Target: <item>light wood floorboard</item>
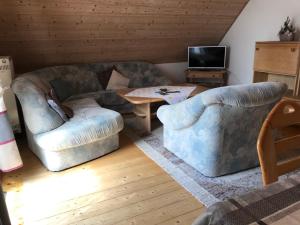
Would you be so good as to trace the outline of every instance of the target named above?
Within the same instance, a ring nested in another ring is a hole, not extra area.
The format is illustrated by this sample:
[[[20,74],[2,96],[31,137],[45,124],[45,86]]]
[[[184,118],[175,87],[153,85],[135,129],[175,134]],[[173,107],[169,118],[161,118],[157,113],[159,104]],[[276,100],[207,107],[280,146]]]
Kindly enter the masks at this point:
[[[120,140],[120,149],[103,157],[61,172],[50,172],[43,167],[40,162],[26,146],[26,142],[22,139],[18,141],[24,163],[24,168],[3,176],[3,188],[7,195],[7,203],[13,224],[48,225],[67,225],[71,224],[84,225],[92,224],[107,225],[124,225],[128,224],[135,225],[161,224],[163,225],[182,224],[186,225],[191,224],[194,219],[202,213],[205,208],[189,193],[184,189],[134,145],[130,139],[121,133]]]

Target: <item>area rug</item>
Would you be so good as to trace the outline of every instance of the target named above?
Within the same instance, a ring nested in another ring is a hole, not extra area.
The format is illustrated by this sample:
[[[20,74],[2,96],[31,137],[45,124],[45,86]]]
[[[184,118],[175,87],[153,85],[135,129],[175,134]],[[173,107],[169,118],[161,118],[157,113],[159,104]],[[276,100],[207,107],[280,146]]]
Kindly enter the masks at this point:
[[[125,134],[132,139],[139,148],[150,158],[154,161],[170,175],[199,201],[207,207],[219,201],[247,193],[247,192],[262,188],[262,182],[260,169],[259,167],[251,169],[230,175],[222,176],[223,177],[210,178],[203,175],[185,162],[163,147],[163,129],[161,125],[154,129],[150,135],[144,136],[141,133],[133,124],[136,124],[131,120],[125,120],[126,125]],[[284,179],[291,175],[299,172],[299,170],[279,178]]]

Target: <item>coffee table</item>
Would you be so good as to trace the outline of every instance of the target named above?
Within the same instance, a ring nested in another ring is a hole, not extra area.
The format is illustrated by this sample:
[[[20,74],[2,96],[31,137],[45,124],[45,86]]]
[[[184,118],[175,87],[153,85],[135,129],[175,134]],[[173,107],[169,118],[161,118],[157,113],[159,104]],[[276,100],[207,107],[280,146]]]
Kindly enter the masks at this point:
[[[162,98],[153,98],[137,97],[127,96],[125,95],[129,93],[137,88],[128,88],[130,89],[125,89],[117,90],[117,94],[135,106],[133,112],[136,116],[138,120],[139,124],[139,128],[140,126],[145,132],[146,133],[150,133],[151,131],[151,119],[156,116],[156,112],[151,112],[151,104],[154,103],[162,103],[166,101]],[[182,84],[177,86],[196,86],[196,89],[191,93],[189,97],[191,97],[204,91],[210,89],[208,88],[203,86],[199,86],[186,84]],[[172,85],[175,86],[177,85]]]

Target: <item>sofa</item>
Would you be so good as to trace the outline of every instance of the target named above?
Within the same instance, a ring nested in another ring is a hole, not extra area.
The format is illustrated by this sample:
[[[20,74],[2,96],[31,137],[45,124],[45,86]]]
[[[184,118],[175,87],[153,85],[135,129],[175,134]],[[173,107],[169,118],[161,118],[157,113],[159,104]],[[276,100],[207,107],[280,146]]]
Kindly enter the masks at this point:
[[[263,82],[253,84],[230,86],[208,90],[178,104],[161,106],[158,110],[157,115],[160,120],[163,124],[164,132],[164,147],[193,167],[205,176],[214,177],[232,173],[247,169],[258,165],[258,159],[256,145],[258,135],[263,122],[265,118],[275,104],[280,100],[287,90],[287,85],[275,82]]]
[[[169,84],[169,80],[165,78],[155,66],[149,63],[143,62],[121,62],[117,63],[100,63],[59,66],[49,67],[24,74],[17,77],[13,82],[12,88],[20,102],[22,108],[25,124],[27,137],[30,148],[50,171],[60,171],[96,158],[102,156],[115,150],[119,147],[119,133],[123,128],[123,120],[120,112],[130,112],[132,107],[124,100],[118,97],[114,90],[104,90],[99,81],[99,76],[106,70],[114,65],[121,72],[130,79],[129,87],[142,87],[147,86]],[[65,121],[49,106],[46,96],[50,89],[53,88],[53,81],[57,81],[55,92],[60,96],[65,96],[64,99],[60,99],[64,105],[72,109],[74,115],[69,121]]]

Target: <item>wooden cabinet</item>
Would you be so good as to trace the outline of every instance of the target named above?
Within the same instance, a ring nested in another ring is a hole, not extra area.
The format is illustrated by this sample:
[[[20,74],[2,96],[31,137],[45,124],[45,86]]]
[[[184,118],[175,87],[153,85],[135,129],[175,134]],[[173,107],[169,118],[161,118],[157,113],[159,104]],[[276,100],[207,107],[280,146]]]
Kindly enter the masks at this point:
[[[226,85],[226,71],[224,70],[204,71],[198,70],[187,70],[186,73],[186,80],[188,83],[192,83],[204,86],[211,87],[218,87]]]
[[[289,95],[299,95],[299,78],[298,80],[300,69],[299,71],[300,59],[300,42],[257,42],[255,48],[254,71],[253,82],[274,81],[278,81],[283,82],[287,84],[289,88]]]

